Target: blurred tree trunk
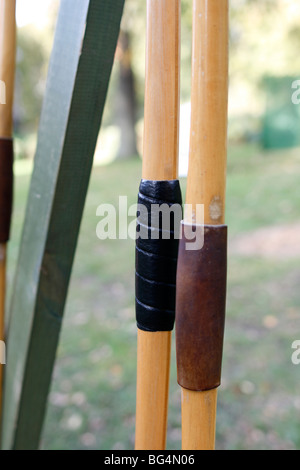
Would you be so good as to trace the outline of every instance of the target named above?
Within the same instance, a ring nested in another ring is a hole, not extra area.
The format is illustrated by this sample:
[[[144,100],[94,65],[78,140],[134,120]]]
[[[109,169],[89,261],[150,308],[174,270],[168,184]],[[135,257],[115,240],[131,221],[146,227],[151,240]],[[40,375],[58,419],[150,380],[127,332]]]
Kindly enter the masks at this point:
[[[116,97],[116,122],[120,129],[121,133],[120,147],[117,154],[117,158],[129,158],[137,155],[138,153],[137,149],[135,125],[136,123],[136,105],[135,82],[132,64],[130,40],[130,36],[129,32],[123,30],[120,34],[118,48],[117,57],[119,61],[119,76]]]

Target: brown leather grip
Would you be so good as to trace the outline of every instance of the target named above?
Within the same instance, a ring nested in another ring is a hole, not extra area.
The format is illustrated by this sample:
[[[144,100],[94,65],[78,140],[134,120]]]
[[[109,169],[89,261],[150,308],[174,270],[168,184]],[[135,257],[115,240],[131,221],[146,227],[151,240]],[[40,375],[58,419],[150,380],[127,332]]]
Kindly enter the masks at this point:
[[[227,226],[204,226],[204,247],[197,251],[187,251],[186,247],[188,242],[184,235],[184,223],[183,226],[183,235],[180,242],[177,275],[176,323],[177,359],[178,383],[184,388],[195,391],[207,391],[217,388],[221,382],[221,377],[226,303],[227,267]]]
[[[9,240],[12,210],[13,192],[13,143],[12,139],[0,139],[0,242],[1,244],[5,243]]]

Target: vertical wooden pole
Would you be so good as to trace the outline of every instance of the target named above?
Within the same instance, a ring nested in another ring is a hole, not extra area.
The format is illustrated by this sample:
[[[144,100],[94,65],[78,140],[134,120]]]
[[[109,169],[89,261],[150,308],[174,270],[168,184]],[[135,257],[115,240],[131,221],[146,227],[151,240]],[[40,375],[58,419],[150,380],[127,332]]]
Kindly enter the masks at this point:
[[[191,97],[192,107],[189,167],[187,186],[186,203],[194,206],[199,203],[204,205],[204,223],[214,225],[223,224],[225,220],[225,202],[227,155],[227,125],[228,89],[228,0],[194,0],[193,19],[193,48],[192,91]],[[187,219],[194,223],[203,223],[202,219],[197,222],[194,210],[192,214],[187,214]]]
[[[13,108],[14,88],[15,66],[16,36],[16,23],[15,18],[16,4],[15,0],[0,0],[0,79],[5,85],[6,104],[0,104],[0,138],[11,138],[13,130]]]
[[[135,446],[136,450],[164,450],[166,446],[168,407],[169,381],[171,349],[171,332],[144,332],[138,328],[138,347],[137,386],[136,419],[136,441]]]
[[[182,388],[182,450],[214,450],[215,443],[216,423],[217,399],[217,388],[211,391],[201,392],[190,391]]]
[[[180,0],[147,0],[147,39],[146,62],[145,117],[144,138],[143,169],[142,176],[144,180],[157,181],[165,181],[176,180],[178,176],[179,109],[180,77],[179,69],[180,51]],[[138,329],[137,393],[136,424],[136,450],[163,450],[166,446],[171,345],[172,331],[149,332]]]
[[[193,17],[193,56],[192,79],[192,108],[189,169],[187,188],[186,203],[191,206],[191,210],[186,215],[186,221],[191,224],[224,225],[225,217],[226,167],[227,161],[227,119],[228,97],[228,0],[194,0]],[[217,398],[217,389],[201,392],[189,390],[182,388],[182,444],[183,450],[212,450],[215,446],[215,433]],[[197,220],[196,204],[204,204],[204,220]]]
[[[0,103],[0,140],[12,139],[13,131],[13,106],[14,88],[15,66],[16,36],[16,25],[15,16],[16,4],[15,0],[0,0],[0,78],[5,97],[5,103]],[[6,258],[7,250],[6,241],[0,244],[0,341],[4,341],[5,337],[5,329],[4,325],[5,319],[5,304],[6,282]],[[3,365],[0,365],[0,415],[1,417],[2,399]],[[3,154],[2,158],[6,157]]]
[[[180,63],[180,2],[176,0],[147,0],[147,31],[146,64],[145,111],[143,162],[143,178],[154,181],[178,179],[178,159],[179,123]]]

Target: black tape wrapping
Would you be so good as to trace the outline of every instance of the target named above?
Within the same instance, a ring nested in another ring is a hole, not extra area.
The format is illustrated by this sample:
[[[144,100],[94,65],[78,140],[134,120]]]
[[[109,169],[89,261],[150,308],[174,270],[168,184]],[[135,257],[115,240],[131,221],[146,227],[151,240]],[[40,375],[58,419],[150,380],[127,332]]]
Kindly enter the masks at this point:
[[[0,141],[0,243],[3,244],[7,243],[10,237],[10,232],[13,198],[13,140],[2,138]]]
[[[137,228],[138,236],[136,244],[136,319],[138,328],[145,331],[155,332],[160,331],[173,331],[175,320],[176,286],[176,279],[180,226],[182,218],[182,200],[179,180],[167,181],[154,181],[142,180],[139,191],[138,204],[143,206],[144,210],[138,210]],[[162,223],[161,216],[153,219],[154,208],[161,207],[165,204],[172,209],[170,223],[165,227]]]

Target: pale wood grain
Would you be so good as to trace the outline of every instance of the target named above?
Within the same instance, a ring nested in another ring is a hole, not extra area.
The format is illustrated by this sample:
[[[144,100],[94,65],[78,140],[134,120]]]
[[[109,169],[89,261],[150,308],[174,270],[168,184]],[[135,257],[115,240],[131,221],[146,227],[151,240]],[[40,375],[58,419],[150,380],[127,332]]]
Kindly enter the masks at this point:
[[[186,203],[193,205],[193,212],[186,215],[189,222],[203,223],[203,220],[196,220],[195,208],[196,204],[204,204],[204,223],[214,225],[224,224],[225,214],[226,170],[227,160],[227,129],[228,93],[228,0],[194,0],[193,23],[193,43],[192,94],[191,98],[192,106],[189,169]]]
[[[14,89],[15,67],[16,35],[16,27],[15,14],[16,4],[15,0],[0,0],[0,80],[5,83],[6,94],[6,104],[0,104],[0,138],[9,138],[12,136],[13,122],[13,105]]]
[[[146,65],[145,112],[143,166],[143,178],[150,180],[177,180],[178,174],[179,113],[180,73],[180,0],[147,0],[147,30]]]
[[[155,332],[151,333],[138,330],[138,355],[137,378],[136,423],[136,441],[135,446],[136,450],[163,450],[166,446],[168,406],[169,379],[172,332]]]
[[[217,389],[205,392],[195,392],[188,390],[182,388],[182,427],[183,431],[182,436],[182,450],[214,450],[215,446],[216,420],[217,402]]]

